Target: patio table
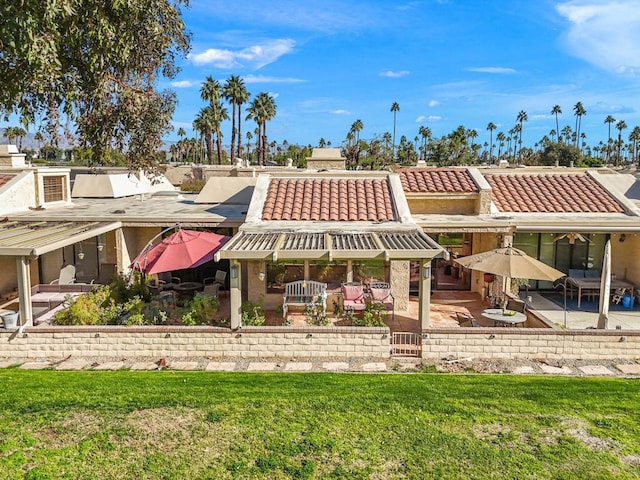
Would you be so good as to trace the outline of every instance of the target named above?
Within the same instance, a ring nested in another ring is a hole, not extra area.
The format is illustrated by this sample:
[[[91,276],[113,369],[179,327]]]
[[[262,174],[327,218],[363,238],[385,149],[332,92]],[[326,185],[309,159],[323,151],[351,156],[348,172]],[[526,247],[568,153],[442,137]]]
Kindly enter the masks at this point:
[[[506,325],[516,326],[518,324],[524,323],[526,320],[526,316],[524,313],[511,311],[503,311],[503,309],[497,308],[487,309],[482,312],[482,316],[495,322],[496,324],[499,323]],[[504,312],[514,312],[509,314],[505,314]]]
[[[196,291],[203,289],[203,284],[198,282],[183,282],[173,286],[173,288],[176,292],[180,300],[188,300],[193,298]]]
[[[577,289],[577,308],[580,309],[581,303],[581,298],[583,294],[599,294],[600,290],[601,278],[585,278],[567,277],[567,284]],[[611,292],[619,288],[629,289],[632,296],[635,286],[632,284],[623,280],[616,279],[611,281]],[[573,298],[573,290],[571,290],[571,298]]]

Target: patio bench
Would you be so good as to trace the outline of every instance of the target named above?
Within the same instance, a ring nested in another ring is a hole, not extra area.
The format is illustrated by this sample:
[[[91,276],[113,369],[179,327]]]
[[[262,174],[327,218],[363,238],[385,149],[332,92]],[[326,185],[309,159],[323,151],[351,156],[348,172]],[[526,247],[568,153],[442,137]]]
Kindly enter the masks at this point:
[[[315,281],[299,280],[285,284],[285,291],[283,297],[283,317],[284,319],[290,306],[306,306],[321,301],[323,307],[323,311],[326,312],[327,284]]]

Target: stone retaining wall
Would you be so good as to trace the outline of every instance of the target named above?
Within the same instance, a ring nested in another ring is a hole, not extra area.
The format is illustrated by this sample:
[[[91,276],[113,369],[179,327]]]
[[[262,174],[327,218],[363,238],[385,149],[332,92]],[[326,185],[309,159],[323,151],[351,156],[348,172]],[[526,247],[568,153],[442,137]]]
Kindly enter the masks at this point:
[[[251,358],[255,359],[280,358],[334,358],[338,359],[359,358],[389,358],[390,352],[389,328],[313,327],[246,327],[239,331],[232,331],[226,328],[206,327],[93,327],[38,327],[26,329],[22,332],[0,332],[0,357],[15,360],[54,360],[68,357],[97,360],[156,360],[163,358],[181,359],[202,357],[209,358]]]
[[[606,330],[566,330],[497,328],[464,328],[453,331],[449,329],[431,329],[423,331],[422,348],[422,358],[439,359],[450,356],[461,358],[467,357],[492,359],[546,359],[550,360],[573,359],[588,359],[592,360],[613,359],[635,359],[640,357],[640,331]]]

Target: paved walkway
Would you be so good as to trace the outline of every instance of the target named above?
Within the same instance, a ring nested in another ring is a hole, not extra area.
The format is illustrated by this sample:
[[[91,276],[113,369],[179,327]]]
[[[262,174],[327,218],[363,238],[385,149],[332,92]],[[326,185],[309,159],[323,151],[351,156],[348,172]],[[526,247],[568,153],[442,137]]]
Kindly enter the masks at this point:
[[[578,363],[566,364],[561,362],[505,361],[462,359],[444,359],[434,363],[423,363],[419,358],[396,358],[385,361],[290,361],[223,360],[210,360],[206,359],[169,361],[163,358],[155,362],[133,362],[121,361],[93,362],[68,358],[60,362],[36,361],[18,363],[7,360],[0,360],[0,368],[17,368],[25,370],[77,370],[111,371],[118,370],[146,371],[157,370],[189,371],[246,372],[341,372],[364,373],[397,373],[426,372],[453,373],[457,372],[529,375],[546,375],[616,377],[640,377],[640,363],[627,361],[593,362],[585,361]]]

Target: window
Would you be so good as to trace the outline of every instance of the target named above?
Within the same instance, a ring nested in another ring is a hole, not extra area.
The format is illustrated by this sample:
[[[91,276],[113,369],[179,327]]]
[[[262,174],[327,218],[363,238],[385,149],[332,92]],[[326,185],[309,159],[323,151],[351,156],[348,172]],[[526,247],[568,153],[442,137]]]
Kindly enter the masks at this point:
[[[65,176],[43,176],[43,186],[44,202],[46,203],[60,201],[64,201],[65,199],[64,191],[65,181]]]

